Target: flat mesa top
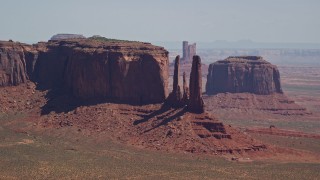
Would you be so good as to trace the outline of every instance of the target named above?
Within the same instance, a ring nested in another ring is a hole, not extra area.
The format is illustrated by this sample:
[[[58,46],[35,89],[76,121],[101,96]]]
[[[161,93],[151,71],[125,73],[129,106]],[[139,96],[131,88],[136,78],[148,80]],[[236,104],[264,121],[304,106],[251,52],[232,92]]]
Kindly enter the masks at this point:
[[[238,59],[252,61],[262,60],[264,59],[260,56],[230,56],[226,59]]]
[[[25,49],[29,49],[33,46],[27,44],[18,42],[10,41],[1,41],[0,39],[0,49],[6,49],[19,50],[20,48],[20,51],[23,47]]]
[[[162,47],[153,45],[150,43],[134,41],[119,40],[113,39],[103,39],[88,38],[84,39],[78,39],[56,40],[52,40],[45,43],[48,47],[60,46],[67,47],[75,49],[81,49],[88,52],[91,51],[102,50],[102,51],[106,50],[111,51],[131,51],[133,50],[137,52],[148,52],[169,53]]]
[[[31,45],[23,43],[11,41],[0,41],[0,48],[32,48],[36,49],[40,51],[45,51],[50,48],[59,47],[63,47],[72,49],[76,51],[79,51],[91,53],[102,53],[106,51],[113,52],[141,54],[161,54],[165,57],[168,53],[168,51],[162,47],[153,45],[151,43],[134,41],[121,40],[104,38],[105,37],[93,37],[91,38],[78,38],[72,39],[54,40],[50,40],[47,42],[39,42],[36,44]]]
[[[27,44],[19,42],[11,41],[6,41],[0,40],[0,46],[5,46],[20,45],[27,45]]]
[[[269,62],[265,60],[260,56],[230,56],[224,60],[220,60],[215,63],[216,64],[226,64],[239,63],[256,64],[270,64]]]

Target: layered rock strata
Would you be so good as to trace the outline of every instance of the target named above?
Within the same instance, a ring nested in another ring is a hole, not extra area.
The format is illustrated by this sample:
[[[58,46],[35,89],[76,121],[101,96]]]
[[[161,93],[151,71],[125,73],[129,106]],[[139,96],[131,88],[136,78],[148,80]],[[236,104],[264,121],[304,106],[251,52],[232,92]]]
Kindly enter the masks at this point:
[[[237,93],[247,92],[257,94],[262,94],[264,95],[276,93],[283,93],[281,86],[280,79],[280,75],[279,71],[276,66],[266,61],[260,56],[235,56],[210,64],[207,77],[206,89],[206,93],[210,95],[220,93],[226,92]]]

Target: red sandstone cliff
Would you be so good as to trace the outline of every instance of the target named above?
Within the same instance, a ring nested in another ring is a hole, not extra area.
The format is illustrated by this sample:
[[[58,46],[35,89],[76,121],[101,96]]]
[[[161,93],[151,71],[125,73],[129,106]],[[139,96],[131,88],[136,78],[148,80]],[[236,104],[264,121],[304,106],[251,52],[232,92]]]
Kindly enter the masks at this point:
[[[25,44],[14,42],[12,42],[0,41],[0,87],[3,86],[8,86],[17,85],[23,83],[24,83],[28,80],[27,69],[26,65],[27,59],[25,51],[25,49],[29,49],[32,47],[30,46]]]
[[[99,99],[104,98],[122,102],[137,103],[146,103],[163,102],[168,93],[168,81],[168,53],[164,48],[155,46],[148,43],[134,42],[105,42],[93,40],[83,39],[81,40],[51,41],[44,45],[38,43],[39,56],[35,68],[35,80],[44,87],[47,88],[60,86],[77,97],[84,99]]]
[[[262,59],[262,57],[254,56],[239,56],[237,57],[230,57],[224,60],[220,61],[210,64],[207,77],[206,90],[207,94],[214,94],[224,92],[228,92],[237,93],[246,92],[258,94],[262,94],[283,93],[281,88],[280,79],[280,74],[276,66]]]
[[[75,96],[82,99],[107,99],[119,102],[124,102],[141,104],[163,102],[168,94],[168,53],[164,48],[160,47],[154,46],[149,43],[122,41],[101,41],[89,39],[76,39],[72,40],[52,41],[45,43],[39,43],[32,46],[18,43],[8,42],[0,42],[0,86],[16,85],[26,82],[30,76],[31,81],[37,82],[42,89],[61,88]]]

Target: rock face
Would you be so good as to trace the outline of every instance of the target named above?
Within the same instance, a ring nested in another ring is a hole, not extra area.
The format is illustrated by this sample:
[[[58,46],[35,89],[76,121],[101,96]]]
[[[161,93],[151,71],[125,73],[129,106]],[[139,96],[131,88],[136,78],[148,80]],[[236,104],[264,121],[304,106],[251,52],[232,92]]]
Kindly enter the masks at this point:
[[[266,61],[260,56],[236,56],[234,57],[230,57],[224,60],[218,61],[212,64],[210,64],[207,77],[206,89],[206,93],[210,95],[212,94],[228,92],[235,93],[247,92],[257,94],[261,94],[265,95],[275,93],[283,93],[281,86],[280,79],[280,74],[276,66]]]
[[[166,104],[170,104],[173,107],[179,107],[183,105],[182,99],[182,95],[181,90],[179,84],[179,72],[180,56],[178,55],[175,60],[174,70],[173,83],[173,89],[171,93],[170,93],[166,102]]]
[[[33,46],[10,42],[0,42],[0,86],[17,85],[25,82],[29,79],[38,83],[39,87],[43,89],[61,88],[67,93],[84,100],[91,99],[97,100],[104,99],[120,102],[138,104],[146,104],[150,103],[163,102],[166,98],[168,94],[168,53],[164,48],[160,47],[154,46],[149,43],[122,41],[102,41],[86,39],[68,39],[70,40],[51,41],[44,43],[39,43]]]
[[[183,73],[183,95],[182,100],[183,104],[187,104],[187,103],[189,99],[189,89],[187,85],[186,77],[186,73],[184,71]]]
[[[188,111],[195,113],[203,113],[204,111],[204,103],[202,97],[202,81],[201,64],[201,60],[199,56],[193,56],[193,60],[191,72],[190,76],[190,80],[189,84],[190,88],[190,95],[188,105]]]
[[[202,85],[201,64],[201,60],[199,56],[194,56],[191,70],[190,79],[189,86],[190,84],[190,90],[187,85],[186,76],[185,71],[183,74],[183,95],[182,95],[179,84],[179,66],[180,56],[177,56],[175,60],[174,74],[173,79],[173,90],[168,97],[166,101],[166,105],[168,105],[172,107],[177,108],[188,105],[187,106],[187,110],[190,112],[195,113],[199,113],[199,114],[204,112],[204,103],[202,97]]]
[[[39,53],[35,47],[27,45],[26,45],[22,48],[24,48],[24,54],[26,62],[26,71],[29,79],[33,81],[35,80],[34,75],[35,68]]]
[[[3,86],[7,86],[18,85],[22,83],[25,83],[28,79],[27,71],[27,67],[26,63],[29,55],[27,54],[25,49],[31,48],[28,45],[19,43],[13,42],[0,41],[0,87]]]
[[[108,42],[85,39],[71,39],[73,40],[53,41],[43,44],[38,44],[37,48],[39,52],[38,59],[34,69],[34,79],[44,88],[61,87],[75,96],[82,99],[109,99],[114,101],[142,104],[159,102],[163,102],[167,96],[168,81],[168,52],[161,47],[154,46],[148,43],[116,41]]]

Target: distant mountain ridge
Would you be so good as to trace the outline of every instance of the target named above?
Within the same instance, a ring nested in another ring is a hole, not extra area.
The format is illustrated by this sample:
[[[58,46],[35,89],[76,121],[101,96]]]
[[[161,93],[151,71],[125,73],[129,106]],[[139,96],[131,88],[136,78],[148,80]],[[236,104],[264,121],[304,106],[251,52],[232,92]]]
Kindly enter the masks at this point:
[[[249,49],[320,49],[320,43],[279,43],[259,42],[255,42],[250,40],[230,41],[218,40],[216,41],[210,42],[206,42],[196,41],[198,49],[244,49],[242,48]],[[181,49],[181,41],[155,41],[151,43],[161,46],[165,47],[167,49]]]
[[[53,35],[50,40],[58,40],[73,39],[85,39],[86,37],[80,34],[71,34],[65,33],[61,33],[59,34]]]

